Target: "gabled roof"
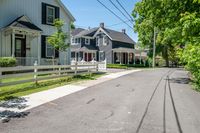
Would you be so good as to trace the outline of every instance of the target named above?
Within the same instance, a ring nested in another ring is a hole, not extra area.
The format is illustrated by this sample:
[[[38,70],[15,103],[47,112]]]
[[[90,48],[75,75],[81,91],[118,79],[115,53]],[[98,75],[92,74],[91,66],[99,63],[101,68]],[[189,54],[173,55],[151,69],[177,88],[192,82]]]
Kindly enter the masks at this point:
[[[105,28],[104,29],[107,33],[112,39],[114,41],[124,42],[125,43],[136,44],[136,42],[134,41],[125,33],[113,30]]]
[[[67,15],[69,15],[70,19],[73,21],[75,21],[75,19],[71,13],[66,7],[61,0],[56,0],[61,7],[63,8]]]
[[[31,22],[28,18],[29,17],[27,17],[23,15],[17,18],[8,25],[6,27],[12,26],[15,27],[23,28],[28,29],[40,31],[42,31],[42,30]]]
[[[72,36],[79,37],[88,36],[89,37],[93,37],[93,35],[97,32],[98,28],[94,28],[87,30],[79,28],[74,30],[74,35]]]
[[[98,28],[93,28],[88,30],[84,29],[80,29],[80,28],[75,29],[72,33],[72,36],[77,37],[81,37],[86,36],[91,37],[95,36],[95,35],[98,31],[102,29],[102,31],[106,33],[110,38],[112,41],[116,41],[121,42],[132,44],[136,44],[136,42],[134,41],[125,33],[113,30],[106,28],[96,27]]]

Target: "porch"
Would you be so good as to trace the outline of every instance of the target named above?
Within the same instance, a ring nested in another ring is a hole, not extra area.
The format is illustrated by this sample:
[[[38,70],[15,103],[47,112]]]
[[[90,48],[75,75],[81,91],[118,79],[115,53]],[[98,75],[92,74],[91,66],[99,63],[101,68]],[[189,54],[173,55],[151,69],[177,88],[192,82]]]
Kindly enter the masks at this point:
[[[119,47],[121,48],[114,48],[112,51],[112,63],[115,64],[143,64],[145,65],[147,58],[147,57],[146,53],[142,52],[142,51],[129,48],[125,48]]]
[[[89,62],[93,60],[97,60],[97,50],[93,49],[89,49],[88,47],[83,47],[79,49],[72,49],[71,52],[71,59],[75,61],[79,61],[83,60]]]
[[[33,65],[35,61],[37,61],[39,65],[41,62],[41,38],[41,34],[42,30],[32,23],[30,21],[26,16],[22,16],[13,21],[13,22],[3,29],[2,28],[3,37],[2,46],[5,52],[2,53],[2,56],[7,57],[13,57],[17,59],[17,65],[23,66],[32,65]]]

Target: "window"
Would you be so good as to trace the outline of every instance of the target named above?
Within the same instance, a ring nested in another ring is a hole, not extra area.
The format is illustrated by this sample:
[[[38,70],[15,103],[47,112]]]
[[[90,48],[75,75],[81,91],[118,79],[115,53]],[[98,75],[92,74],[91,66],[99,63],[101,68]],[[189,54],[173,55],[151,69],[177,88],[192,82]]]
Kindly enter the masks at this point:
[[[90,44],[90,39],[86,38],[85,39],[85,44]]]
[[[103,44],[104,46],[108,45],[108,38],[109,37],[105,36],[103,38]]]
[[[50,6],[47,6],[46,9],[46,14],[47,12],[46,19],[46,23],[49,24],[53,24],[55,19],[55,8]]]
[[[46,38],[46,57],[55,57],[55,50],[53,46],[49,44],[48,43]]]
[[[96,46],[99,46],[100,42],[100,38],[98,37],[96,37]]]
[[[72,45],[75,44],[75,38],[73,36],[71,39],[71,43]]]
[[[75,44],[81,44],[81,38],[75,38]]]

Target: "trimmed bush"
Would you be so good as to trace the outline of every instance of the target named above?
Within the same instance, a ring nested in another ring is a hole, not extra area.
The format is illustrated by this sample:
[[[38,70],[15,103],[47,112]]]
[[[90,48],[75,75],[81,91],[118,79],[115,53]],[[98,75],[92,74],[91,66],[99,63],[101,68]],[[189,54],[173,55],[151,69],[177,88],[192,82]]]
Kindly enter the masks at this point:
[[[16,59],[11,57],[0,57],[0,67],[12,67],[16,66]]]

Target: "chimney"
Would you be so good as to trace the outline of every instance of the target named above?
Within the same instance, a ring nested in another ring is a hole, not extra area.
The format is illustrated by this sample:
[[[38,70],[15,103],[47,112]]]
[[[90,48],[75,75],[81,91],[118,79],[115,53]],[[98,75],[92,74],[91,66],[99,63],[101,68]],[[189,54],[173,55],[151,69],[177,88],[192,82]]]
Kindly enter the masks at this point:
[[[122,29],[122,33],[126,34],[126,29]]]
[[[104,28],[104,23],[100,23],[100,27],[103,28]]]

